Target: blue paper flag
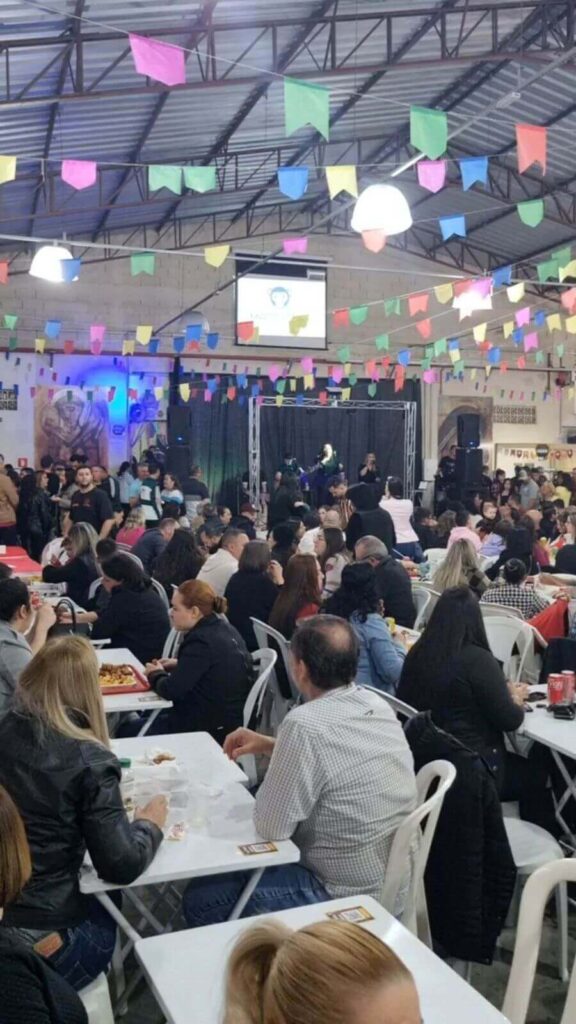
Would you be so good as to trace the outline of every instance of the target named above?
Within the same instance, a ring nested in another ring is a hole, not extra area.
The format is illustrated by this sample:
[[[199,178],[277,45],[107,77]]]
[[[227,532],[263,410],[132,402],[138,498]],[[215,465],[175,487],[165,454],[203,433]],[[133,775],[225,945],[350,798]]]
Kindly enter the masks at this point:
[[[488,362],[493,365],[499,363],[501,358],[501,353],[500,348],[494,348],[488,351]]]
[[[301,407],[304,403],[304,395],[302,394],[297,394],[296,397],[296,405]]]
[[[212,350],[217,349],[219,342],[219,333],[215,332],[207,333],[206,339],[206,343],[208,348]]]
[[[534,315],[534,324],[536,327],[540,327],[544,326],[546,318],[546,312],[539,310]]]
[[[50,320],[45,322],[44,332],[47,339],[53,340],[59,337],[61,326],[61,322],[58,320]]]
[[[308,167],[304,166],[300,166],[294,167],[290,166],[277,169],[278,185],[281,192],[290,198],[295,200],[301,198],[307,190],[308,182]]]
[[[251,398],[255,398],[259,395],[260,391],[258,384],[253,384],[251,387]]]
[[[451,237],[455,235],[463,237],[466,237],[466,220],[464,215],[456,215],[455,216],[439,218],[439,223],[443,240],[446,241]]]
[[[512,339],[515,345],[518,345],[522,343],[524,335],[524,332],[522,328],[516,328],[512,334]]]
[[[148,351],[153,354],[157,354],[160,342],[160,339],[156,338],[152,338],[148,345]]]
[[[173,337],[173,348],[176,353],[182,353],[184,349],[185,345],[185,339],[184,335],[182,335]]]
[[[492,276],[493,280],[493,284],[495,288],[510,284],[512,273],[512,265],[504,266],[493,271]]]
[[[463,190],[467,190],[476,183],[487,184],[488,170],[488,157],[474,157],[461,159],[459,162],[462,179]]]
[[[459,349],[459,340],[457,339],[449,339],[448,342],[448,346],[449,350],[452,350]]]
[[[247,388],[247,377],[245,373],[240,373],[236,375],[236,382],[238,388]]]
[[[408,366],[410,362],[411,354],[409,349],[398,351],[397,359],[399,364],[403,366]]]
[[[218,384],[217,380],[214,378],[212,378],[207,381],[207,389],[213,394],[216,392]]]
[[[193,341],[199,341],[201,337],[202,331],[202,322],[197,324],[190,324],[186,326],[185,331],[185,339],[186,343]]]
[[[81,266],[81,259],[67,259],[65,260],[60,260],[61,264],[63,280],[66,283],[70,283],[79,275]]]

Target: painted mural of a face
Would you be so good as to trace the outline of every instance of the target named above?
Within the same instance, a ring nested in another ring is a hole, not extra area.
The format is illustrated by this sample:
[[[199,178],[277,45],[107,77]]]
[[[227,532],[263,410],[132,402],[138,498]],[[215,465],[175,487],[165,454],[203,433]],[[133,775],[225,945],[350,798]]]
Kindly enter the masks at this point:
[[[81,393],[73,392],[69,401],[69,391],[64,392],[60,391],[55,394],[53,400],[43,405],[38,424],[41,435],[36,437],[37,450],[50,455],[56,460],[68,461],[73,452],[80,451],[85,452],[89,464],[105,462],[107,454],[106,411],[101,403],[88,402]]]

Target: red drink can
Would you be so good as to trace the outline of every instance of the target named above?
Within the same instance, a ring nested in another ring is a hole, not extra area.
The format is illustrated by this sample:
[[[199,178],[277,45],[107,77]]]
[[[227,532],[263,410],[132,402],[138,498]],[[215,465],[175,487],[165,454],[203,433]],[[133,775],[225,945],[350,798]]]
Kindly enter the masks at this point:
[[[563,670],[562,675],[564,682],[564,700],[570,703],[574,703],[576,684],[576,676],[574,672],[570,670]]]
[[[550,674],[547,681],[548,701],[550,705],[561,703],[564,699],[564,676],[560,673],[558,674]]]

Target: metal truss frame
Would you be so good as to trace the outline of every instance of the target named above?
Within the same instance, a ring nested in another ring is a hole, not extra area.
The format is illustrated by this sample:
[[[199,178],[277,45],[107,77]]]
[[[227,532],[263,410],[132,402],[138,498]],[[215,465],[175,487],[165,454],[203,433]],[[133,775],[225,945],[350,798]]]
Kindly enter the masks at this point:
[[[365,409],[398,412],[402,414],[404,422],[404,480],[405,490],[412,498],[416,487],[415,472],[416,468],[417,410],[417,402],[357,399],[341,404],[338,398],[333,399],[327,404],[323,404],[316,398],[307,398],[297,401],[295,396],[284,396],[283,407],[314,408],[332,411],[337,409],[356,410]],[[249,449],[248,453],[249,473],[249,489],[250,499],[256,508],[261,508],[260,478],[261,462],[261,444],[260,411],[262,406],[276,407],[276,396],[261,396],[257,399],[249,398]]]

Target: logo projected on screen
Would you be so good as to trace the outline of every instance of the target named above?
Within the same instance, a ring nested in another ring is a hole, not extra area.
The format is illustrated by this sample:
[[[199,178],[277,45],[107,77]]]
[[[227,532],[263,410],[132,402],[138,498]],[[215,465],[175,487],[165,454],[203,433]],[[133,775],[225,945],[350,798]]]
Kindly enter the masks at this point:
[[[275,308],[285,308],[290,302],[291,295],[289,289],[282,287],[276,287],[268,291],[269,298],[272,304]]]

